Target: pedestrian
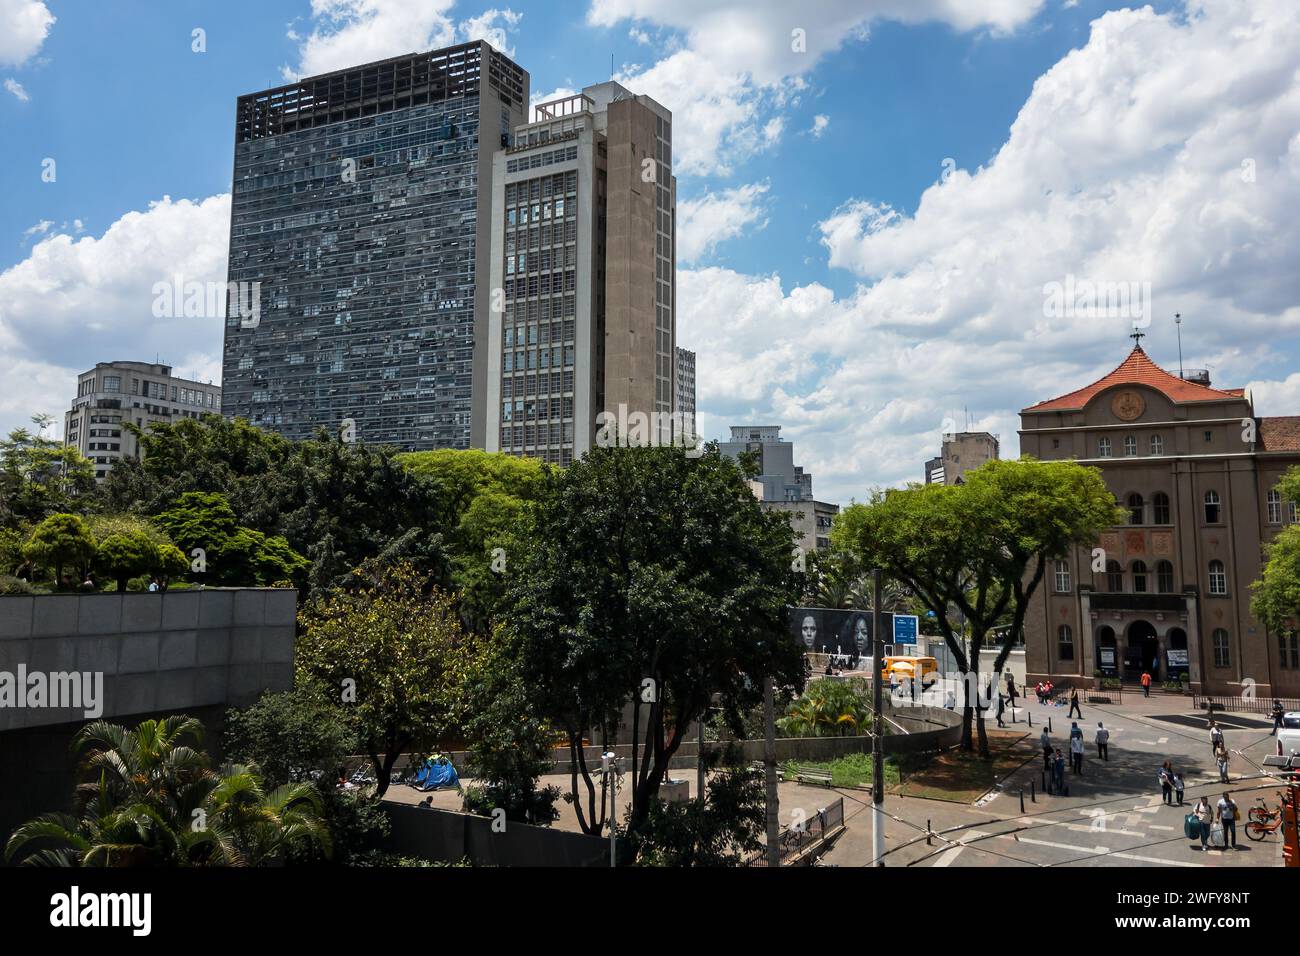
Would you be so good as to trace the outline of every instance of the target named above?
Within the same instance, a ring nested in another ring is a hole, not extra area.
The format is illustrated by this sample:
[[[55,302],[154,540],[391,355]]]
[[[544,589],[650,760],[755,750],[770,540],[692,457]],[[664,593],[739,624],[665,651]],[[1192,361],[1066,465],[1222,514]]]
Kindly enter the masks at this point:
[[[1161,789],[1163,803],[1172,805],[1173,777],[1170,761],[1166,760],[1162,765],[1158,773],[1158,778]]]
[[[1037,700],[1040,705],[1044,702],[1044,694],[1042,681],[1036,683],[1035,690]]]
[[[1205,796],[1201,796],[1193,811],[1193,815],[1199,825],[1199,835],[1201,843],[1201,851],[1205,852],[1208,848],[1208,843],[1214,818],[1214,812]]]
[[[1152,677],[1150,673],[1144,670],[1141,676],[1140,680],[1145,697],[1149,698],[1152,679]]]
[[[1182,773],[1179,771],[1173,774],[1173,785],[1178,806],[1183,806],[1184,802],[1185,782]]]
[[[1222,730],[1212,718],[1209,725],[1212,754],[1217,752],[1220,747],[1224,744],[1224,735]]]
[[[1005,724],[1003,719],[1004,709],[1005,709],[1004,704],[1005,698],[999,691],[996,713],[996,719],[998,728],[1005,728]]]
[[[1220,782],[1225,783],[1230,782],[1229,775],[1229,764],[1230,758],[1229,753],[1225,746],[1220,744],[1216,751],[1215,758],[1218,766],[1220,777]]]
[[[1078,775],[1082,774],[1084,751],[1084,744],[1081,732],[1078,736],[1071,734],[1070,743],[1071,761],[1073,772]]]
[[[1103,722],[1099,721],[1097,727],[1095,734],[1095,739],[1098,750],[1099,758],[1108,762],[1108,751],[1109,731],[1103,726]]]
[[[1230,845],[1234,850],[1237,846],[1236,835],[1236,822],[1239,814],[1237,806],[1231,798],[1230,793],[1225,791],[1217,805],[1218,820],[1222,824],[1224,832],[1224,846],[1225,850]]]
[[[1015,684],[1013,675],[1008,674],[1007,679],[1007,695],[1009,699],[1009,706],[1014,709],[1017,695],[1017,690]]]
[[[945,709],[954,710],[956,709],[956,700],[954,691],[948,689],[946,696],[944,705]]]
[[[1284,716],[1285,712],[1282,704],[1279,699],[1275,699],[1273,703],[1271,713],[1273,720],[1273,728],[1269,736],[1275,736],[1283,726]]]
[[[1048,730],[1044,726],[1040,738],[1040,744],[1042,749],[1044,760],[1044,770],[1050,773],[1052,768],[1051,765],[1053,748]]]
[[[1065,795],[1065,761],[1061,751],[1057,748],[1054,753],[1053,766],[1053,773],[1056,795]]]
[[[1082,716],[1078,691],[1077,687],[1072,685],[1070,691],[1070,708],[1066,718],[1077,716],[1082,720]]]

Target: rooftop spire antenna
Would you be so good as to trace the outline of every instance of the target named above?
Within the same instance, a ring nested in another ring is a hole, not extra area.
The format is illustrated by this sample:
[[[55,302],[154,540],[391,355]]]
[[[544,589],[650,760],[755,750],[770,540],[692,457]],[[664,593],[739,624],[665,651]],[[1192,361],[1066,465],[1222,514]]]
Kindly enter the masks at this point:
[[[1183,361],[1181,347],[1181,313],[1175,313],[1175,321],[1177,329],[1179,368],[1179,375],[1180,379],[1184,377]]]
[[[1140,342],[1141,338],[1145,337],[1145,333],[1143,333],[1139,327],[1135,326],[1133,332],[1129,335],[1135,342],[1135,347],[1140,348]]]

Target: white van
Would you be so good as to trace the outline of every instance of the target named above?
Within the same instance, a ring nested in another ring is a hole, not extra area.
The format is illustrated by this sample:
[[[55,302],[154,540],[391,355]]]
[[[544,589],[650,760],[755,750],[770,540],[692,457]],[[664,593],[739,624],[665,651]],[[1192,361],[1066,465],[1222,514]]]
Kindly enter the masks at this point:
[[[1300,754],[1300,711],[1295,711],[1284,714],[1282,727],[1278,730],[1277,735],[1279,754],[1283,755]]]

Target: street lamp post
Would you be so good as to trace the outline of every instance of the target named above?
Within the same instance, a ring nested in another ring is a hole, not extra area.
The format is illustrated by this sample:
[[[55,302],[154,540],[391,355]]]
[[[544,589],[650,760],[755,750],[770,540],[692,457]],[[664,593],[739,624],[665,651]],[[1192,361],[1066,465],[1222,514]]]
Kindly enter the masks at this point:
[[[872,699],[873,709],[872,744],[873,777],[872,814],[873,825],[872,836],[872,854],[873,866],[883,866],[884,842],[884,817],[883,806],[884,796],[882,694],[882,681],[883,621],[881,612],[882,594],[881,570],[877,568],[872,571],[873,601],[873,627],[872,631],[873,651]]]

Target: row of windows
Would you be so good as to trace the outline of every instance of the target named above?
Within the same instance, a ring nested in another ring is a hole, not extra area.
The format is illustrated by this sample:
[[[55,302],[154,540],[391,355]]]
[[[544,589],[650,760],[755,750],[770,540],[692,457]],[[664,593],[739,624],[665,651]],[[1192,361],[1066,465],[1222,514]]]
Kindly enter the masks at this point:
[[[1132,435],[1123,437],[1123,451],[1125,457],[1136,457],[1138,453],[1138,439]],[[1149,454],[1155,456],[1164,455],[1164,444],[1162,436],[1152,434],[1149,439]],[[1098,457],[1107,458],[1112,456],[1112,439],[1108,436],[1103,436],[1098,439]]]
[[[508,173],[512,173],[533,168],[538,168],[548,165],[569,160],[577,160],[577,146],[571,146],[566,149],[545,152],[541,152],[507,161],[506,167]]]
[[[1283,506],[1286,505],[1287,520],[1291,523],[1297,523],[1297,506],[1295,502],[1284,502],[1279,491],[1272,489],[1267,492],[1266,499],[1267,521],[1271,524],[1283,524]],[[1160,525],[1171,524],[1171,513],[1169,496],[1163,492],[1156,492],[1151,499],[1151,523]],[[1205,524],[1218,524],[1222,519],[1222,506],[1220,497],[1216,490],[1209,490],[1204,495],[1203,500]],[[1141,525],[1146,523],[1146,502],[1141,494],[1133,493],[1128,496],[1126,503],[1129,525]]]
[[[1216,628],[1211,635],[1211,641],[1215,668],[1227,668],[1231,666],[1230,637],[1226,629]],[[1058,629],[1058,660],[1063,661],[1070,661],[1074,659],[1074,645],[1072,631],[1069,625],[1062,624]],[[1292,634],[1289,647],[1291,667],[1300,667],[1300,645],[1297,645],[1296,638]],[[1288,667],[1288,641],[1283,635],[1280,639],[1281,645],[1282,668]]]
[[[1208,567],[1209,595],[1223,596],[1228,594],[1226,568],[1223,562],[1217,559],[1209,562]],[[1156,565],[1154,571],[1155,593],[1174,593],[1174,571],[1172,563],[1162,559]],[[1146,593],[1150,590],[1152,573],[1145,561],[1135,559],[1130,566],[1130,573],[1132,577],[1133,593]],[[1106,563],[1106,589],[1112,593],[1124,593],[1125,573],[1119,562],[1111,560]],[[1054,588],[1057,593],[1069,593],[1072,588],[1070,567],[1067,561],[1057,559],[1054,564]]]
[[[562,348],[558,347],[503,353],[503,371],[508,373],[517,370],[549,369],[553,362],[558,368],[563,360],[563,366],[570,367],[574,366],[575,346],[566,346]]]

